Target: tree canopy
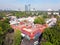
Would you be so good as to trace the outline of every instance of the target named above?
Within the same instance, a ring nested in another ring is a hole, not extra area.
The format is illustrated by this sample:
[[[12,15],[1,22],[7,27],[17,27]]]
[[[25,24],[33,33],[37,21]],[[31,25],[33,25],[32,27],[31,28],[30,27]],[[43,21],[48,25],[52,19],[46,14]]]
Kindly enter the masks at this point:
[[[46,28],[44,33],[43,34],[43,38],[47,41],[53,44],[54,45],[60,45],[60,35],[59,37],[60,33],[60,21],[58,20],[55,26],[54,26],[50,28]]]
[[[4,41],[5,36],[8,31],[8,29],[12,29],[11,28],[9,24],[7,20],[6,22],[7,19],[3,20],[5,21],[0,21],[0,44],[2,45]]]
[[[43,17],[36,17],[34,21],[35,24],[45,24],[45,21]]]

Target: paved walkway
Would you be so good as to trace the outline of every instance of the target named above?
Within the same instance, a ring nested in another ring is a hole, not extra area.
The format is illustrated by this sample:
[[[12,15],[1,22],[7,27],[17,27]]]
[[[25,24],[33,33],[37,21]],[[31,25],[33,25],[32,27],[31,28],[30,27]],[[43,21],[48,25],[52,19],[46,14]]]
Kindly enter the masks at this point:
[[[36,45],[37,41],[38,41],[40,42],[42,38],[42,34],[43,35],[42,33],[39,37],[39,40],[37,39],[33,40],[29,40],[25,38],[22,40],[21,45],[32,45]],[[38,45],[40,45],[39,43]],[[34,44],[34,43],[35,43],[35,44]]]
[[[21,43],[21,45],[34,45],[34,42],[38,40],[28,40],[24,38]]]

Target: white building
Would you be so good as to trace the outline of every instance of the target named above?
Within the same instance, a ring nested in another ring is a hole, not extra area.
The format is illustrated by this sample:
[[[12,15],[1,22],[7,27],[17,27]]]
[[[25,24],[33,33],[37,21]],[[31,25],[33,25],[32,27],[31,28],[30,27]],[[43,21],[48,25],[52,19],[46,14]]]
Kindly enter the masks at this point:
[[[30,21],[28,22],[33,23],[35,18],[36,17],[31,17],[25,18],[25,17],[17,19],[16,17],[11,17],[10,24],[15,24],[25,20]]]
[[[48,9],[48,15],[51,15],[53,10],[52,9]]]
[[[10,22],[9,20],[10,24],[15,24],[19,23],[16,17],[17,16],[10,16]]]
[[[59,15],[59,12],[54,12],[53,15]]]
[[[48,25],[48,27],[51,27],[55,25],[57,21],[57,19],[55,18],[50,18],[52,19],[48,19],[46,22]]]

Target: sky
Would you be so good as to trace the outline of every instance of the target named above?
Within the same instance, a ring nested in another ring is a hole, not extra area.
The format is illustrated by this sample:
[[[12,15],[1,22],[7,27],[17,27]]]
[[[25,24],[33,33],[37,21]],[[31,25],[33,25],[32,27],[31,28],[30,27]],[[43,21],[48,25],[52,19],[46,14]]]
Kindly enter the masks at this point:
[[[44,10],[51,9],[56,10],[60,9],[60,0],[0,0],[0,9],[10,9],[15,10],[20,9],[21,10],[25,10],[25,5],[27,4],[31,4],[31,9],[34,8],[37,10]]]

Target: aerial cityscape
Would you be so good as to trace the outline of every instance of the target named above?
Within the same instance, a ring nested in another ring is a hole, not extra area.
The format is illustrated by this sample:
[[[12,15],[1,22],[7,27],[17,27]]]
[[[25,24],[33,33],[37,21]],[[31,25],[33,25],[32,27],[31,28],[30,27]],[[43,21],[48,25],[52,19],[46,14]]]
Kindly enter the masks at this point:
[[[60,45],[60,0],[0,0],[0,45]]]

